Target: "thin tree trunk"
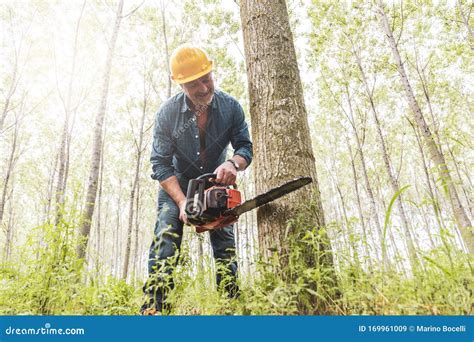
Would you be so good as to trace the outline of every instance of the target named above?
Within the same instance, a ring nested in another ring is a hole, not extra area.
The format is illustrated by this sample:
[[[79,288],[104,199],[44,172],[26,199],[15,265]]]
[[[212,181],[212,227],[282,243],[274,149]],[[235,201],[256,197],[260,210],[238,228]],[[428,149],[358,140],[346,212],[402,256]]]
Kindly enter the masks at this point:
[[[161,2],[161,6],[160,11],[161,9],[162,26],[162,30],[164,46],[164,51],[166,63],[166,66],[168,66],[170,61],[170,57],[166,27],[167,29],[166,24],[165,1],[163,0]],[[170,74],[169,73],[168,68],[165,69],[168,71],[167,84],[167,98],[171,97],[171,87],[172,87]]]
[[[337,181],[338,180],[335,180],[335,184],[341,203],[341,205],[345,221],[348,241],[348,243],[353,252],[352,256],[355,263],[358,267],[360,265],[360,261],[358,249],[357,244],[353,241],[356,237],[350,223],[347,212],[344,196]]]
[[[458,162],[457,162],[455,157],[453,151],[449,145],[449,143],[446,143],[447,149],[450,156],[459,181],[459,185],[461,189],[464,196],[465,202],[467,208],[471,218],[473,217],[472,206],[471,200],[469,195],[469,191],[465,188],[459,167]]]
[[[140,211],[141,213],[140,206],[141,192],[140,179],[137,184],[137,187],[135,199],[135,205],[136,211],[134,227],[135,234],[134,241],[135,241],[134,245],[134,249],[132,265],[132,273],[134,277],[137,273],[136,269],[137,269],[138,256],[139,248],[140,228],[139,230],[140,216]]]
[[[435,165],[444,189],[446,190],[447,196],[465,244],[470,253],[474,253],[474,233],[471,231],[472,227],[471,223],[460,201],[452,180],[446,161],[442,152],[438,147],[434,139],[429,127],[426,122],[420,107],[416,99],[410,84],[391,28],[382,3],[379,1],[378,14],[381,20],[381,24],[390,45],[405,92],[408,102],[416,123],[421,131],[424,142],[427,146],[432,160]]]
[[[347,138],[346,139],[347,146],[351,161],[351,167],[352,171],[354,188],[356,195],[358,213],[363,235],[364,246],[367,250],[366,252],[369,257],[368,259],[369,267],[372,268],[372,264],[369,240],[368,239],[367,229],[365,223],[361,202],[359,189],[357,171],[356,172],[355,162],[351,147]],[[375,246],[375,242],[373,238],[373,234],[371,234],[371,244]]]
[[[103,185],[104,163],[104,154],[106,131],[106,127],[104,124],[104,130],[103,135],[104,139],[102,140],[100,165],[99,168],[99,175],[98,196],[97,200],[96,235],[96,246],[97,258],[99,264],[102,260],[101,256],[103,251],[101,247],[101,234],[102,228],[101,224],[102,218],[102,203]],[[96,275],[97,280],[100,281],[99,273]],[[99,267],[96,267],[96,271],[99,272]]]
[[[119,182],[116,217],[115,228],[113,231],[113,247],[111,255],[111,267],[112,273],[115,277],[119,277],[118,271],[120,263],[119,260],[120,242],[121,220],[120,216],[122,212],[122,179],[120,179]]]
[[[67,153],[68,151],[67,144],[69,132],[69,125],[71,108],[72,88],[76,65],[76,59],[78,47],[78,41],[80,25],[86,3],[84,0],[76,25],[72,58],[72,63],[68,85],[66,99],[63,103],[65,114],[64,121],[59,150],[59,166],[56,190],[56,203],[55,226],[57,226],[62,218],[67,180],[66,177],[66,166],[68,158]],[[58,90],[60,94],[59,88]],[[62,101],[62,97],[60,96]]]
[[[136,161],[134,178],[132,184],[130,195],[129,210],[129,217],[127,237],[124,262],[122,276],[125,281],[127,279],[129,267],[131,250],[131,241],[133,229],[134,207],[134,203],[137,189],[139,185],[140,178],[141,166],[143,147],[143,141],[145,118],[146,118],[147,102],[149,91],[147,93],[146,84],[146,70],[144,70],[143,81],[143,102],[142,113],[138,135],[138,142],[134,136],[134,140],[136,149]],[[138,212],[138,205],[136,208]]]
[[[82,221],[79,234],[81,238],[77,247],[77,254],[80,259],[84,259],[86,254],[91,227],[91,222],[94,210],[96,200],[99,169],[101,154],[101,146],[103,125],[105,116],[110,78],[111,69],[114,52],[122,17],[123,0],[119,1],[112,36],[109,47],[106,61],[102,84],[102,89],[100,106],[96,118],[94,130],[94,135],[92,151],[92,159],[90,171],[85,205],[85,209],[82,215]]]
[[[13,240],[14,234],[14,220],[13,215],[14,217],[13,204],[14,182],[12,178],[12,184],[9,196],[8,195],[9,205],[9,209],[8,222],[6,226],[6,239],[4,248],[3,261],[3,262],[7,262],[10,260]]]
[[[463,11],[461,1],[458,0],[457,3],[459,12],[462,19],[463,23],[467,30],[468,34],[467,38],[468,44],[473,51],[474,49],[474,30],[473,32],[470,22],[469,24],[470,14],[473,6],[474,6],[471,1],[470,4],[469,13],[468,11],[469,16],[466,16]]]
[[[387,270],[391,268],[391,263],[387,252],[387,248],[383,247],[390,245],[384,239],[383,232],[381,224],[379,220],[377,208],[375,198],[373,191],[372,186],[369,179],[365,156],[363,147],[362,142],[355,124],[354,115],[352,105],[351,96],[347,87],[346,92],[347,99],[349,106],[349,117],[353,131],[357,146],[358,152],[360,157],[361,165],[367,193],[369,197],[369,201],[371,209],[372,215],[379,237],[381,244],[382,261],[384,266]],[[392,247],[396,250],[396,245],[392,243]]]
[[[51,165],[48,177],[48,181],[46,189],[46,199],[44,207],[44,211],[43,216],[44,214],[43,222],[50,222],[51,206],[53,197],[54,181],[54,180],[56,176],[56,167],[58,163],[59,156],[57,154],[54,156],[54,160],[51,164]]]
[[[12,73],[10,86],[7,94],[5,98],[5,102],[0,117],[0,137],[3,132],[3,128],[7,115],[11,108],[10,107],[12,99],[16,91],[19,79],[18,78],[18,65],[19,57],[21,50],[22,41],[20,41],[18,52],[16,49],[15,52],[15,56]]]
[[[0,200],[0,226],[2,225],[3,221],[5,205],[6,205],[7,194],[15,163],[17,158],[16,156],[18,140],[19,123],[19,119],[16,118],[13,135],[13,139],[10,153],[8,161],[6,166],[6,170],[4,178],[2,193]]]
[[[388,153],[379,118],[375,105],[373,95],[373,89],[370,88],[368,82],[360,57],[353,44],[352,46],[352,52],[356,59],[356,62],[360,72],[364,86],[365,92],[369,101],[371,110],[375,124],[384,163],[385,169],[388,175],[393,194],[399,193],[400,187],[397,179],[393,172],[390,157]],[[413,269],[417,268],[419,263],[414,241],[413,234],[409,225],[402,199],[404,199],[400,193],[396,200],[401,220],[409,255],[409,260]]]

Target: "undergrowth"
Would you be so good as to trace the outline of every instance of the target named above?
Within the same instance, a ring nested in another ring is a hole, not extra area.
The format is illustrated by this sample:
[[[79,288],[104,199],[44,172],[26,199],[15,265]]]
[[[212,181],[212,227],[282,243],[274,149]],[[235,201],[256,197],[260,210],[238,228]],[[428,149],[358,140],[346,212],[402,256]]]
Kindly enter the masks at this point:
[[[240,278],[240,297],[232,300],[216,289],[213,262],[210,256],[204,258],[202,268],[193,267],[187,248],[183,248],[180,262],[174,272],[176,286],[169,297],[172,304],[171,315],[281,315],[320,314],[316,308],[324,304],[324,314],[351,315],[473,315],[473,283],[472,256],[457,250],[448,250],[444,247],[420,253],[423,258],[423,267],[409,275],[393,271],[388,272],[378,267],[364,268],[349,258],[340,258],[335,268],[314,261],[321,260],[321,229],[307,227],[291,239],[287,265],[282,267],[277,255],[270,261],[258,261],[251,281]],[[0,264],[0,315],[136,315],[143,300],[141,279],[130,283],[84,270],[75,256],[75,241],[72,237],[70,226],[64,222],[58,227],[46,224],[36,228],[20,251],[21,263]],[[308,251],[314,251],[313,264],[309,266],[307,255]],[[302,224],[297,221],[291,224]]]

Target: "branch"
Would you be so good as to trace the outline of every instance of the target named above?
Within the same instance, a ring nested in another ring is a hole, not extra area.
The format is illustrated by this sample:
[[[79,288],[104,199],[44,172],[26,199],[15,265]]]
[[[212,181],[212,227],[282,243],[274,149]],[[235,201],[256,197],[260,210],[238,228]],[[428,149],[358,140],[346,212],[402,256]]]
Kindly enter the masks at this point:
[[[126,15],[122,15],[121,18],[123,19],[131,15],[141,7],[145,1],[146,0],[143,0],[139,5],[127,14]]]

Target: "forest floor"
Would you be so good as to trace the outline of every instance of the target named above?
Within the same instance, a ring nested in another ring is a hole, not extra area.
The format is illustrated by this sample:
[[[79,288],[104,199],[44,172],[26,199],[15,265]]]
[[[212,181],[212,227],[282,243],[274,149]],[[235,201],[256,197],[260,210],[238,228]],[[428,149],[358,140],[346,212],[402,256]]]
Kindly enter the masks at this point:
[[[211,261],[207,259],[200,271],[188,271],[193,269],[190,258],[183,255],[174,273],[175,287],[169,298],[173,308],[169,314],[174,315],[287,315],[310,314],[351,315],[469,315],[474,314],[473,305],[474,279],[472,256],[459,251],[440,248],[421,254],[422,262],[419,269],[409,273],[375,267],[361,267],[338,255],[337,276],[337,286],[330,277],[335,269],[326,269],[320,265],[310,267],[301,261],[297,247],[293,246],[294,257],[290,257],[290,273],[280,269],[274,264],[259,262],[254,274],[240,278],[241,296],[237,299],[229,299],[221,292],[216,289]],[[44,246],[34,254],[25,249],[23,263],[0,265],[0,315],[136,315],[143,301],[142,280],[127,282],[111,277],[101,277],[101,271],[79,272],[80,265],[72,253],[73,249],[61,248],[56,249]],[[362,260],[366,265],[370,260]]]

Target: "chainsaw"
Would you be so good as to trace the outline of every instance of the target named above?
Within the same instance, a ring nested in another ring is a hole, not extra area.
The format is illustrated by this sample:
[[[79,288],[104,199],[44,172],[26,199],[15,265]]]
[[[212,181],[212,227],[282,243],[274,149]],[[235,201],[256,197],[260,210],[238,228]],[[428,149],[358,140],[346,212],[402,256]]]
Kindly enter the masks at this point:
[[[189,223],[195,226],[198,233],[220,228],[224,227],[236,222],[239,216],[246,212],[261,206],[279,198],[304,186],[312,182],[312,177],[300,177],[268,191],[242,203],[242,197],[240,192],[235,184],[230,186],[220,184],[215,181],[217,174],[207,173],[189,181],[186,197],[186,205],[185,210]]]

